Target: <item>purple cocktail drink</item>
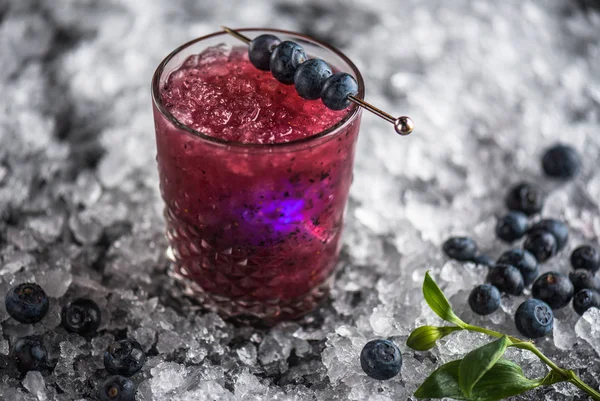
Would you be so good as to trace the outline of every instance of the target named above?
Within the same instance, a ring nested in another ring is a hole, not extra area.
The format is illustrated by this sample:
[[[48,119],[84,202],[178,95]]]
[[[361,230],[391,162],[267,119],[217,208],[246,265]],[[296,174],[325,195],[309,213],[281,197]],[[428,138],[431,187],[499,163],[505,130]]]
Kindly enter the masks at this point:
[[[159,67],[153,79],[154,110],[161,192],[166,205],[167,234],[175,272],[205,305],[231,317],[252,317],[272,321],[297,317],[311,310],[326,296],[339,251],[343,214],[352,178],[352,167],[361,111],[355,106],[339,111],[329,110],[320,100],[308,101],[300,98],[292,85],[285,85],[275,80],[269,72],[256,69],[249,61],[246,47],[232,47],[233,39],[223,34],[215,34],[190,43],[175,51]],[[334,50],[298,35],[277,31],[278,35],[300,42],[310,54],[323,58],[338,69],[352,74],[358,79],[361,98],[363,87],[359,73],[349,60]]]

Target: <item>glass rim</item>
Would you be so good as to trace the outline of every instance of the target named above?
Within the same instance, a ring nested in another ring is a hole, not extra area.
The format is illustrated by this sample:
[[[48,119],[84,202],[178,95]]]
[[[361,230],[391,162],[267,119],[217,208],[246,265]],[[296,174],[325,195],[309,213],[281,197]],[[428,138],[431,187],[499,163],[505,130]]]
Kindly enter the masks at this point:
[[[185,49],[201,41],[223,35],[229,35],[224,31],[219,31],[196,38],[181,45],[174,50],[163,59],[153,74],[151,88],[153,102],[160,113],[179,129],[187,132],[198,138],[221,145],[225,145],[240,148],[282,148],[309,143],[316,140],[331,136],[347,127],[360,113],[360,107],[353,103],[351,110],[336,124],[314,135],[287,142],[260,144],[225,140],[208,135],[194,129],[180,122],[164,105],[160,96],[160,79],[168,62]],[[267,28],[244,28],[235,30],[241,32],[268,32],[294,36],[315,44],[333,53],[342,59],[352,71],[358,83],[358,89],[357,98],[363,99],[365,91],[362,75],[354,63],[344,54],[332,46],[305,35],[291,31]]]

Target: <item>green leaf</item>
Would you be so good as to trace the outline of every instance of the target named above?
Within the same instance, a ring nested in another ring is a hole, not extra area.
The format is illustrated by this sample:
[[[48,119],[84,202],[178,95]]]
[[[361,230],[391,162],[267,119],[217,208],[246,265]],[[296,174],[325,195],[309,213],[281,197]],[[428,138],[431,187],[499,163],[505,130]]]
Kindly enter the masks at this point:
[[[466,398],[460,389],[458,382],[459,367],[461,360],[456,360],[443,365],[431,374],[421,385],[414,394],[416,398],[433,398],[431,399],[448,397],[457,400],[466,400],[469,398]]]
[[[406,342],[407,346],[415,350],[424,351],[431,349],[436,345],[436,341],[455,331],[462,330],[462,328],[454,326],[445,326],[441,327],[429,326],[422,326],[415,329],[410,335]]]
[[[466,323],[456,316],[452,309],[450,304],[439,287],[437,285],[428,272],[425,275],[423,286],[423,293],[426,301],[429,306],[438,316],[444,320],[455,324],[460,327],[465,327]]]
[[[513,362],[501,358],[496,363],[477,383],[473,389],[470,397],[465,396],[459,387],[459,371],[462,360],[453,361],[444,365],[431,374],[417,390],[414,395],[419,399],[426,398],[437,399],[446,397],[458,400],[481,401],[496,401],[522,393],[540,386],[544,379],[536,380],[527,379],[523,374],[521,368]]]
[[[473,389],[472,395],[472,399],[478,401],[496,401],[520,394],[540,386],[542,383],[543,379],[537,380],[531,380],[525,377],[520,367],[515,363],[505,359],[499,359],[495,365],[480,379]]]
[[[506,335],[496,340],[470,352],[464,357],[460,365],[459,372],[459,385],[462,391],[467,397],[471,396],[473,388],[476,384],[495,364],[502,356],[511,342]]]

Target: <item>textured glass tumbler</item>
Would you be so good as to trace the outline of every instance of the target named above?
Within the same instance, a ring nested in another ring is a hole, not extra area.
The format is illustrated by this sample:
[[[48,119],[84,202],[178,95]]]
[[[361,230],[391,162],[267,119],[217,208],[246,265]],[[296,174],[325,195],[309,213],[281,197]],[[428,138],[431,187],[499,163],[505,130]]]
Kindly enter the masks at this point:
[[[296,318],[312,310],[327,297],[340,248],[340,240],[344,211],[352,178],[353,161],[361,114],[360,109],[354,105],[338,124],[314,136],[293,142],[263,145],[228,142],[202,134],[178,122],[161,103],[160,90],[171,72],[177,69],[187,57],[217,44],[243,45],[233,37],[220,32],[191,41],[172,52],[158,67],[152,80],[152,90],[161,196],[164,200],[172,273],[185,284],[185,292],[199,299],[206,308],[216,311],[225,317],[269,323]],[[300,43],[311,57],[322,58],[339,70],[354,75],[359,83],[359,98],[365,94],[361,75],[349,59],[335,49],[298,34],[278,30],[244,29],[243,33],[251,37],[269,33]]]

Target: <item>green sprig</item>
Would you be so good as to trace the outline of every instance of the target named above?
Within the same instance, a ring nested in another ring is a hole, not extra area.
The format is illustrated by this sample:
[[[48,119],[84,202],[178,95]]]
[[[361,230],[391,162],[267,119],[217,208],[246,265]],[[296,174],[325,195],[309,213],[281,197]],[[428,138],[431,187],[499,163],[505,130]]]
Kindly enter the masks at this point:
[[[600,393],[586,384],[571,370],[561,368],[542,353],[532,342],[520,340],[502,333],[466,323],[456,315],[447,299],[428,272],[424,278],[423,291],[425,300],[432,310],[441,318],[455,326],[424,326],[416,328],[406,341],[409,347],[418,351],[423,351],[433,348],[438,340],[456,331],[466,330],[485,334],[498,339],[470,352],[463,358],[444,364],[430,375],[415,392],[415,397],[433,399],[446,397],[457,400],[482,401],[493,401],[520,394],[541,386],[549,386],[559,382],[570,382],[589,395],[593,400],[600,401]],[[551,369],[545,377],[537,379],[526,378],[518,364],[502,358],[508,347],[523,349],[533,353]]]

